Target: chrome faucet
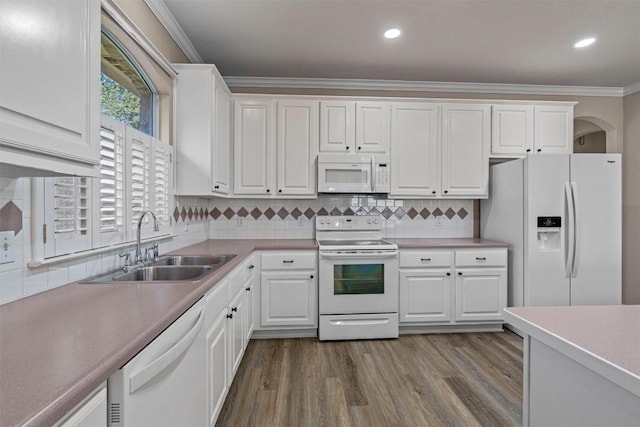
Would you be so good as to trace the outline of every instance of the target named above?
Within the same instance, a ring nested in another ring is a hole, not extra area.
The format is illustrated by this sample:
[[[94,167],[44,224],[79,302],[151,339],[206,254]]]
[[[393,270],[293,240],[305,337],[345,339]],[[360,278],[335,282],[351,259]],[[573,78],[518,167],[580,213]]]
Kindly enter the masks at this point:
[[[134,261],[134,265],[141,263],[145,263],[142,255],[141,244],[141,227],[144,216],[148,213],[153,217],[154,225],[153,231],[159,231],[159,228],[156,216],[152,211],[146,210],[141,213],[138,221],[137,228],[137,241]]]

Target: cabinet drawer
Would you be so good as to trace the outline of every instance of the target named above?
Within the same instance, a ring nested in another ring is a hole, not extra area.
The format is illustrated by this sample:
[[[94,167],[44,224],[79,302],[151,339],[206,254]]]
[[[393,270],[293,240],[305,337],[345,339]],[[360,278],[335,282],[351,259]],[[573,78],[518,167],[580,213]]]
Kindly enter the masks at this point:
[[[216,285],[213,289],[209,291],[205,297],[205,326],[207,327],[214,322],[221,312],[226,309],[229,301],[228,294],[228,279],[224,279]]]
[[[261,270],[287,270],[310,269],[316,269],[317,259],[317,251],[309,252],[267,253],[261,255]]]
[[[456,267],[469,267],[492,266],[506,266],[507,262],[507,249],[481,249],[477,250],[473,250],[457,250],[455,253],[455,263]]]
[[[233,299],[241,288],[245,285],[246,281],[246,275],[247,269],[245,264],[241,264],[234,269],[227,277],[228,281],[228,295],[229,301]]]
[[[406,267],[450,267],[453,263],[453,251],[447,250],[402,250],[400,253],[400,259],[399,264],[401,268]]]

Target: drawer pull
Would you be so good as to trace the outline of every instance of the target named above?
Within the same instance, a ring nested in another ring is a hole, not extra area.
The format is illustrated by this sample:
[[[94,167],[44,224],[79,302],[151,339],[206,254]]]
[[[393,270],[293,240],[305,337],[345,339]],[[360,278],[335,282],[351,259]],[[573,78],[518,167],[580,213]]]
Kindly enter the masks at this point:
[[[225,316],[229,319],[232,319],[233,318],[233,314],[231,313],[230,313]]]
[[[254,269],[255,267],[253,264],[251,265],[249,265],[248,268],[250,270]]]
[[[431,258],[422,258],[419,260],[424,261],[431,261]]]
[[[252,291],[251,290],[251,287],[247,287],[244,289],[248,292]]]
[[[239,307],[234,307],[230,310],[233,312],[237,312],[238,308]]]
[[[462,272],[458,272],[458,276],[459,274],[460,276],[464,274]]]
[[[447,276],[451,276],[451,273],[449,272],[446,273]]]
[[[486,261],[486,257],[476,257],[476,260],[479,261]]]
[[[283,263],[289,264],[294,263],[294,260],[283,260]]]

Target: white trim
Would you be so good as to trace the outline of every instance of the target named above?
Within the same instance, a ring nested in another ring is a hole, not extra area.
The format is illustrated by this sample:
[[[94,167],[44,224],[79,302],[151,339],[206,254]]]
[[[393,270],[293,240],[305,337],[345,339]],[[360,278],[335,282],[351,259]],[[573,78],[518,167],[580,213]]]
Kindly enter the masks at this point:
[[[143,34],[139,29],[123,11],[111,0],[101,0],[102,9],[133,39],[171,78],[175,78],[177,74],[171,64],[162,54]]]
[[[626,86],[623,89],[623,96],[625,96],[640,92],[640,82],[636,82],[636,83]]]
[[[190,40],[184,32],[182,28],[166,5],[163,0],[143,0],[161,23],[182,51],[192,63],[203,63],[202,59]]]
[[[606,96],[619,97],[623,96],[623,87],[563,86],[557,85],[533,85],[511,84],[481,83],[434,82],[388,80],[348,79],[281,78],[228,76],[223,78],[229,87],[251,87],[300,88],[335,89],[364,90],[390,90],[440,92],[516,94],[557,95],[590,96]]]

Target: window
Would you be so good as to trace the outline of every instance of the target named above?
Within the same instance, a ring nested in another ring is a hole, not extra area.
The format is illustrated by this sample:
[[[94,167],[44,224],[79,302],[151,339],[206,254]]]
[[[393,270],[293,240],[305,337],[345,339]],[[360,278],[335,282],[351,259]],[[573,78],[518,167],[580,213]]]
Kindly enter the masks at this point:
[[[103,30],[101,41],[101,113],[113,118],[122,123],[133,127],[149,135],[154,135],[154,119],[156,115],[155,100],[155,90],[124,48],[120,47],[113,37]]]

